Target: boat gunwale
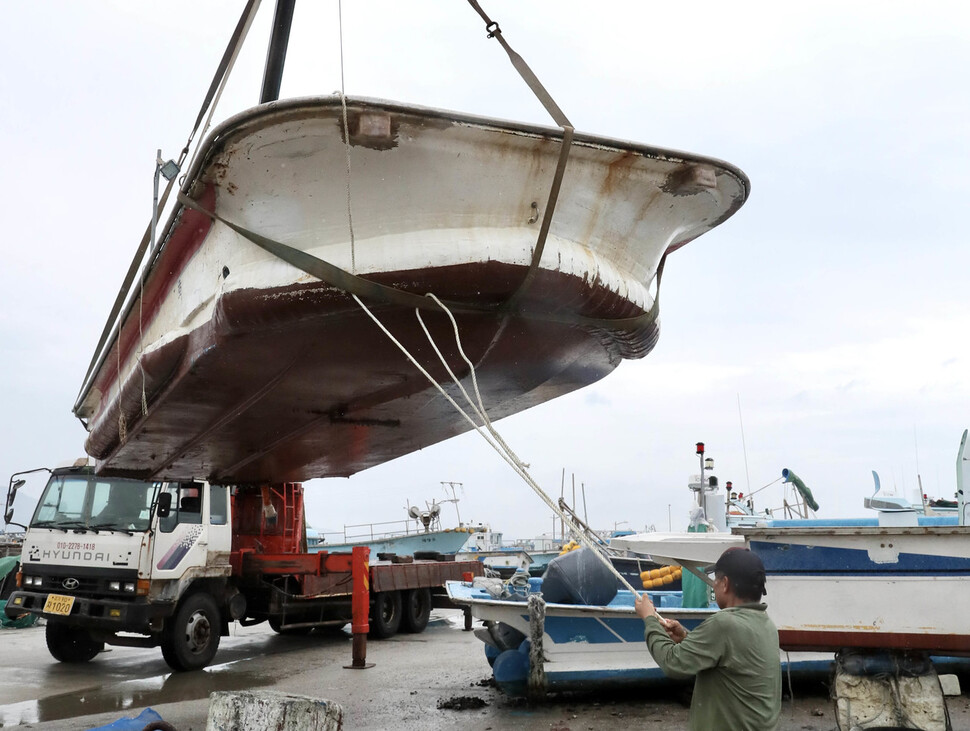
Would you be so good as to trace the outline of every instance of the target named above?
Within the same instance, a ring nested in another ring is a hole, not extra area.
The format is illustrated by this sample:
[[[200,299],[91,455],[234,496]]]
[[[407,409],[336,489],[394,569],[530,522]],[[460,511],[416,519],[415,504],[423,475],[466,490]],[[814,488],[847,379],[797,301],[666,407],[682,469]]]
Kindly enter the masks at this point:
[[[604,612],[608,614],[631,618],[637,617],[634,606],[621,606],[574,604],[569,604],[546,602],[545,606],[547,614],[550,610],[561,611],[565,610],[563,614],[587,614],[595,612]],[[528,614],[528,603],[525,599],[519,600],[508,598],[483,597],[473,596],[469,594],[457,595],[451,592],[449,585],[456,583],[461,584],[465,582],[446,582],[446,589],[450,600],[457,604],[480,605],[508,608],[519,606]],[[708,615],[717,610],[709,608],[662,607],[664,614],[669,615],[674,614],[679,616]],[[529,596],[542,596],[541,592],[532,592]]]
[[[952,525],[933,525],[931,526],[802,526],[760,527],[733,527],[732,534],[749,538],[833,536],[859,537],[889,535],[931,536],[970,535],[970,526]]]
[[[218,153],[234,133],[242,133],[262,118],[290,114],[302,107],[308,110],[316,108],[341,107],[340,95],[325,96],[304,96],[275,101],[245,109],[222,121],[213,129],[199,147],[186,178],[182,191],[187,193],[191,183],[213,155]],[[400,102],[373,97],[347,97],[345,99],[348,106],[366,107],[479,127],[485,129],[518,133],[540,138],[562,140],[562,128],[490,117]],[[606,150],[631,151],[656,160],[663,161],[711,165],[736,178],[743,190],[742,203],[750,195],[750,180],[740,168],[719,158],[582,132],[574,132],[572,143]],[[719,219],[712,229],[726,219]]]

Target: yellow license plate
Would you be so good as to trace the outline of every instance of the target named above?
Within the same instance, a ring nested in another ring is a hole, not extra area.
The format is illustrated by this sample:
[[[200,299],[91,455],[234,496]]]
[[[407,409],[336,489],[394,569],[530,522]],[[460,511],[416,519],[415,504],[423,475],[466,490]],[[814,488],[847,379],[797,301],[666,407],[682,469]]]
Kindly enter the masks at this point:
[[[75,597],[62,595],[50,594],[46,599],[43,611],[47,613],[66,616],[70,615],[74,603]]]

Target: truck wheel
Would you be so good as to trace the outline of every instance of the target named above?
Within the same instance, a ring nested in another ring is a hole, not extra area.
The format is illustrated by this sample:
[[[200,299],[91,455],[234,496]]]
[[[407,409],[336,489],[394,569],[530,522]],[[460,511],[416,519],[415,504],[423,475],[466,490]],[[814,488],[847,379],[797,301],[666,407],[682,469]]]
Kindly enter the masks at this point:
[[[370,633],[373,637],[380,639],[388,638],[396,634],[401,624],[402,602],[400,593],[396,591],[378,592],[374,594],[374,600],[369,621]]]
[[[58,661],[68,663],[81,663],[90,661],[104,649],[104,643],[94,640],[88,631],[77,627],[72,627],[62,622],[48,620],[46,627],[46,641],[50,654]]]
[[[161,647],[164,659],[176,671],[192,670],[202,668],[209,664],[215,655],[219,645],[221,621],[219,610],[214,600],[206,593],[195,593],[184,598],[174,616],[166,624],[162,634]]]
[[[403,601],[402,626],[405,632],[419,633],[424,631],[429,621],[432,603],[430,590],[426,588],[417,588],[404,592]]]

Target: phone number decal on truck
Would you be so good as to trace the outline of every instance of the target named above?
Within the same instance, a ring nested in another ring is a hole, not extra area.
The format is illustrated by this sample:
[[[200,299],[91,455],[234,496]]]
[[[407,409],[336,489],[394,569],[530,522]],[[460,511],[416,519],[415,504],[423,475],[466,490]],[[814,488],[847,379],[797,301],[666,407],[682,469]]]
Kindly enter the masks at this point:
[[[84,550],[93,551],[96,547],[95,543],[65,542],[57,542],[55,547],[59,549],[78,550]]]

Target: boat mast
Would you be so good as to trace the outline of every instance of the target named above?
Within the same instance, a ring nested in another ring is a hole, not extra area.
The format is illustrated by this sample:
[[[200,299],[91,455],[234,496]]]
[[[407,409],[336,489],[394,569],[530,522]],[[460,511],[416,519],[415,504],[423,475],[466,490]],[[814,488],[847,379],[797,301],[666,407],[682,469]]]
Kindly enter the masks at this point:
[[[295,4],[295,0],[277,0],[272,32],[268,48],[260,97],[260,104],[274,101],[278,99]]]

